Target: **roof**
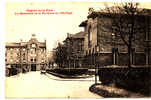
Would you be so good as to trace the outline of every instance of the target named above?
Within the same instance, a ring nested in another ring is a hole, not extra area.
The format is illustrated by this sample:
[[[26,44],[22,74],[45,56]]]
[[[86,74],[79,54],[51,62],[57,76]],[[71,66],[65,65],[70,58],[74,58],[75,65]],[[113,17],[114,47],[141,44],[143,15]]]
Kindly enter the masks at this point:
[[[21,46],[26,46],[27,44],[27,42],[21,42],[21,44],[20,42]]]
[[[84,38],[86,34],[87,33],[80,31],[82,32],[76,33],[74,36],[73,34],[73,38]]]
[[[124,13],[126,12],[123,12],[117,11],[116,7],[114,10],[113,8],[115,7],[109,7],[111,8],[111,12],[110,12],[105,9],[104,9],[100,11],[93,11],[89,16],[88,14],[87,18],[93,18],[93,19],[100,16],[105,15],[105,16],[108,15],[112,15],[110,14],[115,15],[121,14],[126,15],[128,15]],[[150,16],[151,14],[151,9],[145,9],[139,8],[140,12],[140,13],[135,16]],[[80,26],[82,24],[81,22]],[[112,11],[112,9],[113,9],[113,10]]]
[[[9,42],[8,44],[8,41],[5,45],[7,46],[5,47],[23,47],[28,45],[28,42],[22,42],[18,43],[14,42]],[[38,42],[40,48],[41,47],[46,47],[46,46],[45,42]]]
[[[7,48],[7,46],[12,47],[16,47],[20,46],[20,43],[16,43],[14,42],[8,43],[7,41],[6,46]]]
[[[46,47],[46,44],[41,42],[39,42],[39,47]]]
[[[79,27],[83,27],[87,25],[87,20],[83,21],[79,26]]]
[[[68,37],[66,38],[84,38],[86,34],[86,33],[82,31],[80,32],[79,32],[75,34],[68,34]]]

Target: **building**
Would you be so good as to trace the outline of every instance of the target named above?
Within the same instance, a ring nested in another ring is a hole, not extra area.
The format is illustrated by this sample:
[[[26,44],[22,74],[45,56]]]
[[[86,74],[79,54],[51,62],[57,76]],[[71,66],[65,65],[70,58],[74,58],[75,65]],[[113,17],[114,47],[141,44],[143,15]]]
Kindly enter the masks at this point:
[[[45,67],[47,63],[46,50],[46,39],[45,42],[37,42],[39,41],[35,38],[35,34],[32,34],[32,38],[27,42],[23,42],[21,39],[20,43],[6,43],[5,59],[6,65],[6,69],[10,69],[13,68],[17,70],[18,72],[22,72],[35,71],[39,70]],[[7,73],[9,73],[9,70],[7,70]]]
[[[89,11],[87,18],[87,20],[82,22],[79,26],[84,28],[86,34],[85,49],[85,54],[87,61],[88,64],[91,65],[98,64],[103,66],[106,65],[124,65],[122,66],[128,65],[128,53],[127,47],[124,43],[119,36],[114,37],[116,33],[114,32],[113,20],[107,12],[97,12],[95,11],[91,8]],[[151,18],[150,13],[151,15],[151,10],[144,9],[144,10],[146,14],[142,16],[136,16],[139,20],[140,18],[144,20],[144,22],[141,22],[141,20],[136,22],[138,26],[140,25],[144,25],[145,28],[142,30],[138,30],[137,34],[134,37],[136,38],[134,42],[133,43],[133,48],[131,57],[132,59],[132,64],[138,66],[136,65],[141,66],[141,65],[150,66],[151,64]],[[113,30],[111,30],[106,27],[108,25],[112,26],[112,28]],[[117,15],[113,13],[116,17]],[[126,23],[126,21],[122,23]]]
[[[59,43],[57,48],[56,49],[57,60],[60,67],[65,68],[78,68],[82,67],[84,51],[84,45],[85,33],[83,32],[79,32],[75,34],[71,34],[67,33],[67,37],[63,42],[63,44],[61,44]]]
[[[69,62],[71,63],[69,64],[75,68],[82,67],[84,66],[82,66],[83,62],[84,46],[85,36],[86,34],[85,33],[81,31],[82,32],[79,32],[75,34],[69,34],[68,32],[67,37],[64,42],[64,43],[67,47],[67,52],[69,53],[68,58],[67,56]]]

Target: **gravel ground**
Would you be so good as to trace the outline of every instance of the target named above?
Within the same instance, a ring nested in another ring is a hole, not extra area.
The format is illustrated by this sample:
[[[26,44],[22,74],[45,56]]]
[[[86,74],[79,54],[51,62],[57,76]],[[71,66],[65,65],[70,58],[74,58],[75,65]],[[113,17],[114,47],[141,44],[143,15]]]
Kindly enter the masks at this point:
[[[15,76],[7,77],[6,76],[5,83],[5,97],[8,98],[102,98],[102,97],[96,94],[89,91],[89,87],[93,84],[94,84],[94,77],[81,79],[64,79],[56,77],[52,75],[48,75],[40,74],[40,72],[38,71],[36,72],[29,72],[25,74],[20,74]]]

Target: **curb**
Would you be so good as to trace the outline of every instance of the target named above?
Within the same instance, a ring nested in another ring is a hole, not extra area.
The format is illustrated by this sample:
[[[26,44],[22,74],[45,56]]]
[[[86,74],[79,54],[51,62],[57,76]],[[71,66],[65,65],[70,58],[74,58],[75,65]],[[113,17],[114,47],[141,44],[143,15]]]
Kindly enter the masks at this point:
[[[56,73],[52,72],[47,72],[45,73],[51,74],[60,78],[73,78],[77,79],[82,78],[89,78],[94,76],[90,75],[92,76],[69,76]]]

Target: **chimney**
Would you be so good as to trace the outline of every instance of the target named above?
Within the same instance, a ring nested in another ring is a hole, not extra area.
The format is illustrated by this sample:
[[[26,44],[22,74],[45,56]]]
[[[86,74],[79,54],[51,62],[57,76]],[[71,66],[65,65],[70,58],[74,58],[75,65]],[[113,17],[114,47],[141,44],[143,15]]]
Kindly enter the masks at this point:
[[[32,39],[36,37],[36,36],[33,32],[32,37]]]
[[[88,15],[90,15],[93,11],[94,13],[94,9],[93,8],[89,8],[89,10]]]
[[[67,37],[70,37],[70,35],[71,34],[67,33]]]

